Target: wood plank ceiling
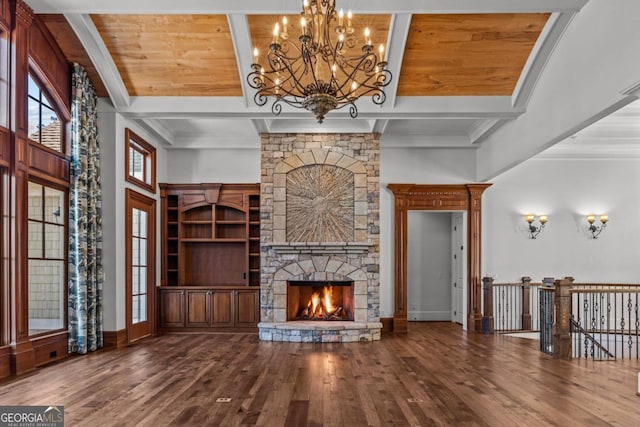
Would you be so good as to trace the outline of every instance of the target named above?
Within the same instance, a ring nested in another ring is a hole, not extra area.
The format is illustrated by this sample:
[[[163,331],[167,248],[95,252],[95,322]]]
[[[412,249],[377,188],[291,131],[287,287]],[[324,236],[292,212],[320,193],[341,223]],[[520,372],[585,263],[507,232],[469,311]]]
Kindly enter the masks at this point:
[[[546,13],[504,13],[500,14],[413,14],[398,82],[398,96],[476,96],[511,95],[534,45],[550,15]],[[100,15],[90,15],[114,61],[130,96],[242,96],[242,80],[249,70],[239,70],[227,17],[223,15]],[[44,20],[68,58],[87,65],[92,64],[84,56],[79,41],[61,15],[43,15]],[[270,15],[249,15],[248,22],[253,44],[265,52],[268,46],[274,22],[281,17]],[[374,45],[387,41],[390,22],[390,15],[361,15],[354,18],[362,27],[368,26],[372,29]],[[99,96],[106,96],[103,84],[97,83]],[[93,69],[90,74],[97,75]]]

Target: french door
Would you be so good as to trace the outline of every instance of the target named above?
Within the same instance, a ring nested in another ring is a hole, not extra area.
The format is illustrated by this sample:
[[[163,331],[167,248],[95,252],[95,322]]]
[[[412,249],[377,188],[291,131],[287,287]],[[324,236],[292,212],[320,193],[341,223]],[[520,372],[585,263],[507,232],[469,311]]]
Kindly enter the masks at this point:
[[[156,222],[155,215],[157,202],[153,199],[131,190],[127,188],[126,196],[126,318],[128,342],[132,342],[153,334],[155,314],[155,274]]]

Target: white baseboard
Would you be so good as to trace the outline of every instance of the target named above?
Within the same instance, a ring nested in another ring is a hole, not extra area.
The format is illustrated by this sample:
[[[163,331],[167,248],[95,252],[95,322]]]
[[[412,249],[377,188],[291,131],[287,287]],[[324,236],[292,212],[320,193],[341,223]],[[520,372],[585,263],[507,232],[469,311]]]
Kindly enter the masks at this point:
[[[451,311],[408,311],[408,321],[451,321]]]

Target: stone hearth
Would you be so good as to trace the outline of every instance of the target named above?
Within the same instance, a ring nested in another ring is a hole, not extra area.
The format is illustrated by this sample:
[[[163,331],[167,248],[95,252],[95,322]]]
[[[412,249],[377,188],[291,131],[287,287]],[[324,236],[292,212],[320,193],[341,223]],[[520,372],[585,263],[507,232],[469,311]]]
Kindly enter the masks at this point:
[[[261,320],[259,326],[260,340],[306,342],[345,342],[379,340],[382,325],[379,320],[379,145],[378,134],[266,134],[262,136],[261,199]],[[354,321],[287,321],[287,281],[354,281]]]

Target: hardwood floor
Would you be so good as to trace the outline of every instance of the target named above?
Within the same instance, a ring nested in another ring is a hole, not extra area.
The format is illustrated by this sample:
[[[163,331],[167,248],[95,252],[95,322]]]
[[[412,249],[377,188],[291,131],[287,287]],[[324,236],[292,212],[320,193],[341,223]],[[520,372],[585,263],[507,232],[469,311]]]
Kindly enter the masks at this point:
[[[314,344],[260,342],[255,334],[175,334],[152,338],[128,348],[75,357],[41,369],[33,374],[0,383],[0,405],[65,405],[66,426],[222,426],[245,425],[278,426],[405,426],[451,425],[508,426],[560,425],[564,426],[637,425],[640,418],[640,397],[636,396],[639,362],[635,360],[609,362],[575,361],[569,362],[554,360],[538,351],[536,341],[513,337],[467,334],[451,323],[410,323],[408,336],[383,335],[382,341],[372,343]],[[232,398],[228,403],[216,403],[217,398]]]

